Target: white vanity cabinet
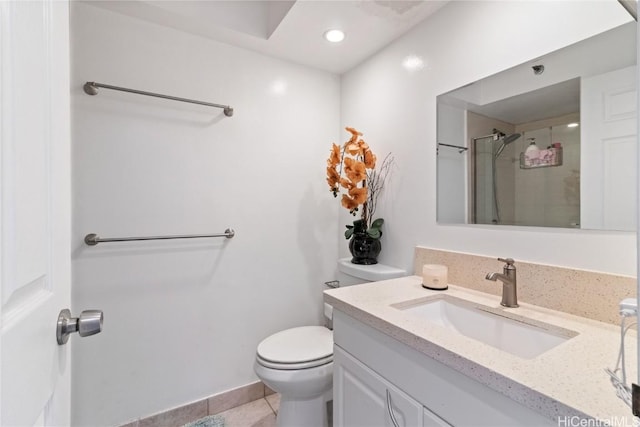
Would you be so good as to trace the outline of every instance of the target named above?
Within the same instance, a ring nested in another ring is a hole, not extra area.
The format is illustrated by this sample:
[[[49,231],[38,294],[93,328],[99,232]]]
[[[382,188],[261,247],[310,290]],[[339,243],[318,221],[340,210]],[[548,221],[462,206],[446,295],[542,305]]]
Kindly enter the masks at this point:
[[[334,406],[334,426],[367,427],[390,427],[411,426],[444,427],[449,425],[427,410],[417,401],[377,374],[338,346],[334,346]]]
[[[334,407],[333,422],[335,427],[374,426],[406,427],[481,426],[557,426],[557,421],[549,419],[517,402],[423,354],[336,309],[334,313]]]

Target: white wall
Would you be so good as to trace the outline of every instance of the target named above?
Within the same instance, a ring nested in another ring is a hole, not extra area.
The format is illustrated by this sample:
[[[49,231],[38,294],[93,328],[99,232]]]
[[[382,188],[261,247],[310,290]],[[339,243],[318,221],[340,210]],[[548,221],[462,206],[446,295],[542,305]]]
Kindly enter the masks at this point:
[[[73,425],[116,425],[255,381],[252,365],[258,341],[279,329],[308,324],[320,324],[323,281],[334,279],[338,248],[338,206],[325,185],[325,162],[332,142],[339,141],[339,77],[109,12],[84,3],[72,2],[73,222],[73,313],[94,307],[105,311],[104,332],[97,336],[73,341]],[[220,110],[105,90],[92,98],[81,91],[86,80],[232,105],[236,115],[226,119]],[[221,232],[231,226],[237,233],[233,239],[123,243],[86,247],[81,240],[92,231],[104,237],[212,233]]]
[[[436,219],[436,96],[529,60],[631,20],[626,11],[616,1],[582,2],[475,2],[454,1],[366,62],[344,75],[342,81],[342,124],[356,127],[367,135],[369,144],[378,147],[378,152],[394,151],[397,170],[379,214],[386,220],[381,261],[411,270],[414,246],[418,245],[495,256],[508,256],[521,260],[632,275],[636,273],[636,233],[483,226],[437,225]],[[409,72],[400,65],[409,54],[422,57],[426,65],[422,70]]]

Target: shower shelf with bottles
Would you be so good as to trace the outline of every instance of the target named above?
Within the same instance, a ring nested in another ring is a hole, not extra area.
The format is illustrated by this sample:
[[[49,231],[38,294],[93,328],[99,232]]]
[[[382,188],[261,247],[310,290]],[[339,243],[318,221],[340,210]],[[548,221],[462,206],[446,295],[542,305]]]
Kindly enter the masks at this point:
[[[551,147],[547,149],[536,151],[534,156],[524,152],[520,152],[520,169],[533,169],[537,168],[561,166],[563,163],[563,147]]]

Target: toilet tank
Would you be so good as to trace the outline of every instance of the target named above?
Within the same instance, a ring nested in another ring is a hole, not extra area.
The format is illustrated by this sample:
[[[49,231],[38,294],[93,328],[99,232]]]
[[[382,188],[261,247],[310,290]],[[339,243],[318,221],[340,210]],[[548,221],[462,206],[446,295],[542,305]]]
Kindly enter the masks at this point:
[[[338,261],[338,280],[340,283],[340,287],[369,282],[376,281],[386,280],[406,276],[407,272],[398,268],[378,263],[379,264],[368,265],[352,264],[350,258],[343,258]]]
[[[361,284],[369,282],[385,280],[407,276],[407,272],[398,268],[382,264],[366,265],[355,264],[351,263],[351,258],[343,258],[338,260],[337,287],[341,287]],[[333,307],[325,302],[324,307],[325,320],[328,328],[332,328]]]

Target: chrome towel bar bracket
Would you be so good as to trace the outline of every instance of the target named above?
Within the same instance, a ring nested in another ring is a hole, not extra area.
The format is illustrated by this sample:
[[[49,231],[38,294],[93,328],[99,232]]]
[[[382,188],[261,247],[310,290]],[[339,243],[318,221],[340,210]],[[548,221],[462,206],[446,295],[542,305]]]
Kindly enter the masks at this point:
[[[85,244],[89,246],[95,246],[100,243],[119,242],[135,241],[158,240],[186,239],[203,238],[225,237],[229,239],[235,237],[235,231],[232,229],[226,229],[223,233],[195,235],[180,235],[158,236],[134,237],[101,238],[97,234],[93,233],[87,234],[84,239]]]
[[[161,98],[171,100],[219,108],[223,109],[225,116],[229,117],[233,116],[234,111],[231,106],[206,102],[190,99],[171,96],[121,87],[115,86],[94,82],[86,82],[83,87],[85,93],[92,96],[98,94],[98,88],[103,88],[113,90],[126,92],[141,95]]]

